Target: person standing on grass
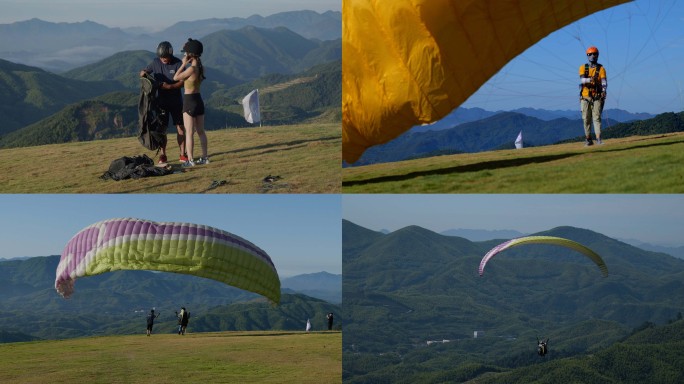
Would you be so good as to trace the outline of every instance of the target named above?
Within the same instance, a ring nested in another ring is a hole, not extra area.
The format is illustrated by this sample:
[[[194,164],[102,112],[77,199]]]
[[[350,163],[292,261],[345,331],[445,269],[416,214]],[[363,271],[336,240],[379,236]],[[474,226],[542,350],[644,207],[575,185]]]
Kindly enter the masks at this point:
[[[598,62],[599,50],[593,46],[588,48],[586,52],[588,63],[581,65],[579,69],[580,83],[580,101],[585,137],[585,146],[589,146],[594,145],[591,136],[591,125],[593,119],[594,130],[597,144],[603,144],[601,138],[601,116],[607,94],[607,80],[605,68]]]
[[[203,45],[199,40],[188,39],[182,50],[185,54],[182,60],[181,68],[174,76],[174,80],[184,82],[183,110],[183,119],[186,132],[186,151],[189,159],[183,164],[183,167],[191,167],[197,164],[209,164],[207,149],[207,140],[204,128],[204,118],[205,110],[200,91],[200,85],[205,78],[204,71],[200,57],[203,52]],[[195,162],[193,157],[194,137],[195,130],[200,140],[202,151],[202,156]]]
[[[152,332],[154,323],[154,320],[159,317],[159,313],[155,314],[155,312],[153,308],[147,316],[147,336],[150,336]]]
[[[144,69],[140,73],[140,78],[147,74],[152,75],[159,84],[159,88],[157,94],[157,98],[160,109],[165,112],[160,115],[163,123],[164,129],[168,126],[170,116],[177,130],[177,141],[179,148],[181,161],[187,161],[187,157],[185,149],[185,133],[183,124],[182,105],[182,95],[180,90],[183,85],[182,81],[172,79],[181,67],[181,60],[173,55],[173,46],[167,41],[162,41],[157,48],[157,57]],[[166,153],[166,144],[161,149],[161,153],[159,163],[165,163],[168,161]]]
[[[331,312],[327,314],[328,328],[328,330],[332,330],[334,318],[334,316],[332,312]]]
[[[184,335],[188,324],[189,322],[190,313],[187,311],[185,307],[181,307],[181,309],[180,313],[175,313],[177,314],[179,327],[178,328],[178,334],[180,335]]]

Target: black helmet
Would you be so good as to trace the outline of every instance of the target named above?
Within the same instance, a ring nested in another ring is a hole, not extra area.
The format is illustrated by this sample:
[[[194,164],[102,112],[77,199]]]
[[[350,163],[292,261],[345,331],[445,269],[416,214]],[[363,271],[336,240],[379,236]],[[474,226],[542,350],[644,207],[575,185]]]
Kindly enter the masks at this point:
[[[167,41],[163,41],[158,45],[157,50],[157,56],[161,58],[174,56],[173,55],[173,48],[171,44]]]
[[[188,40],[183,47],[182,52],[193,54],[200,57],[203,52],[203,46],[201,42],[200,41],[189,38]]]

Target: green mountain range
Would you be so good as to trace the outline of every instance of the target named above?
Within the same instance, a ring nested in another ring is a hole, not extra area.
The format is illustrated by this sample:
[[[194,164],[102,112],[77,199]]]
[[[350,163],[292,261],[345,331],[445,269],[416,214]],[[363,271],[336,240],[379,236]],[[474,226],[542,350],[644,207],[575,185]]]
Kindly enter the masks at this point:
[[[0,127],[0,135],[6,134],[45,118],[59,111],[72,103],[96,97],[106,93],[122,89],[121,85],[115,82],[71,80],[45,71],[41,69],[14,63],[0,59],[0,112],[3,117],[3,123]]]
[[[315,297],[340,297],[339,291],[334,292],[335,275],[316,275],[318,283],[312,282],[310,277],[294,277],[287,279],[296,285],[304,279],[308,281],[307,296],[287,287],[284,278],[281,303],[276,307],[260,296],[216,281],[188,275],[170,274],[142,271],[120,271],[79,279],[75,283],[76,291],[70,299],[63,299],[54,289],[55,270],[59,261],[59,255],[18,260],[0,261],[0,278],[3,282],[3,288],[0,292],[0,306],[4,309],[0,313],[0,343],[41,339],[55,339],[96,335],[133,334],[144,331],[145,315],[154,307],[161,315],[155,328],[162,332],[174,332],[176,322],[173,312],[184,306],[192,313],[191,332],[204,332],[228,330],[303,330],[308,317],[321,331],[326,323],[325,316],[329,311],[337,314],[335,323],[340,327],[344,320],[340,306]]]
[[[209,130],[230,127],[245,127],[250,126],[244,119],[239,101],[254,88],[262,90],[260,103],[263,125],[295,124],[313,121],[335,122],[341,120],[341,45],[339,40],[322,42],[305,39],[284,28],[270,29],[247,27],[237,31],[221,31],[208,36],[204,44],[214,48],[203,57],[207,70],[202,92],[207,108],[205,127]],[[0,60],[0,81],[6,86],[0,87],[0,98],[8,123],[0,129],[0,148],[17,147],[133,136],[138,132],[137,102],[139,90],[139,73],[155,56],[147,51],[119,52],[106,59],[68,72],[61,76],[38,69]]]
[[[258,28],[249,26],[236,31],[226,30],[216,32],[204,37],[202,41],[205,47],[205,52],[202,56],[202,61],[207,67],[211,67],[240,80],[250,80],[273,73],[288,74],[301,72],[316,65],[333,61],[341,60],[341,40],[321,41],[307,39],[283,27],[271,29]]]
[[[409,131],[388,143],[369,148],[353,166],[357,166],[450,154],[467,153],[504,149],[515,149],[514,143],[518,133],[522,132],[525,147],[539,146],[584,140],[581,119],[559,118],[547,121],[515,112],[501,112],[489,117],[461,124],[453,128],[421,132]],[[602,135],[603,139],[627,137],[637,135],[649,135],[684,131],[684,112],[678,113],[664,113],[649,119],[619,123],[604,117]]]
[[[478,277],[477,268],[483,255],[501,241],[472,242],[462,238],[444,236],[416,226],[407,227],[388,234],[368,230],[348,221],[343,221],[343,307],[346,315],[343,366],[345,383],[379,382],[407,383],[414,382],[459,382],[535,365],[544,362],[586,356],[617,346],[635,329],[645,323],[664,324],[680,316],[684,294],[684,261],[664,254],[645,251],[594,232],[574,227],[558,227],[538,234],[569,238],[584,244],[601,255],[608,266],[609,276],[605,279],[593,263],[576,252],[553,246],[539,245],[507,250],[489,263],[483,277]],[[536,337],[550,338],[550,354],[545,360],[536,355]],[[675,360],[681,365],[684,355],[680,351]],[[504,380],[494,382],[529,382]]]

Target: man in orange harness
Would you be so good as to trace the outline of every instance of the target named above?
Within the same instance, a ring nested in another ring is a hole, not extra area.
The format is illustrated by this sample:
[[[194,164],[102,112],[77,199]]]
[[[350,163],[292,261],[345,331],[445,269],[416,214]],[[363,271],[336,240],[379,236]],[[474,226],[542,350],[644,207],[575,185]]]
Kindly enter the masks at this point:
[[[605,69],[602,65],[598,63],[599,52],[596,47],[592,46],[586,50],[588,63],[579,67],[580,83],[580,101],[586,141],[585,146],[593,145],[591,134],[591,125],[593,119],[594,130],[597,144],[602,144],[601,137],[601,116],[607,93],[607,79]]]

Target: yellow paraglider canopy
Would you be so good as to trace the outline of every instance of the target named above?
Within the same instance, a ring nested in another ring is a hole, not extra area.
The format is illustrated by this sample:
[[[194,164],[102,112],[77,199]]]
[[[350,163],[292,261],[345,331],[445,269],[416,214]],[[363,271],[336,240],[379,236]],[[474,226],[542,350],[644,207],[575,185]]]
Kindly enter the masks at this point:
[[[384,143],[398,136],[413,126],[439,120],[461,104],[509,61],[550,33],[582,17],[629,0],[356,0],[343,0],[342,11],[343,76],[342,81],[343,159],[352,164],[371,146]]]

